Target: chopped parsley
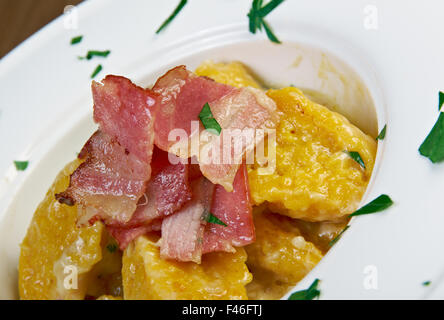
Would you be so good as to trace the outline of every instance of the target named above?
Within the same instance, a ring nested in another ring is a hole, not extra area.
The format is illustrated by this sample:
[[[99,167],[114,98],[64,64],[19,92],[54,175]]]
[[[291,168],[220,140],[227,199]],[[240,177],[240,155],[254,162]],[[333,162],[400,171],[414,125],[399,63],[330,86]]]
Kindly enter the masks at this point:
[[[315,279],[308,289],[299,291],[293,293],[289,296],[288,300],[312,300],[319,297],[321,292],[320,291],[317,287],[320,281],[319,279]]]
[[[171,22],[179,13],[187,3],[187,0],[181,0],[180,2],[172,13],[162,24],[156,31],[156,34],[160,33],[160,32],[168,26]]]
[[[89,50],[86,55],[87,56],[82,57],[78,57],[80,61],[81,60],[85,60],[83,59],[90,60],[94,57],[107,57],[110,53],[112,51],[108,50],[102,51],[93,50]]]
[[[14,161],[15,166],[18,171],[25,171],[27,169],[29,162],[30,161]]]
[[[332,246],[340,239],[343,234],[350,226],[348,224],[334,239],[330,241],[328,245],[331,246]]]
[[[209,223],[211,223],[221,225],[225,227],[228,225],[215,216],[214,216],[210,211],[206,217],[206,221]]]
[[[353,151],[348,151],[344,150],[343,152],[350,156],[353,160],[357,162],[363,169],[366,169],[366,167],[363,160],[360,155],[359,152]]]
[[[349,215],[350,217],[355,216],[361,215],[370,214],[382,211],[388,208],[392,205],[393,205],[393,201],[391,199],[388,195],[383,194],[378,197],[369,203],[359,209],[353,213]]]
[[[208,103],[205,103],[200,113],[199,114],[199,118],[203,125],[205,129],[215,134],[220,135],[221,129],[220,125],[214,117],[211,111],[210,107]]]
[[[117,244],[113,243],[111,243],[106,246],[107,250],[111,253],[114,253],[117,249]]]
[[[100,72],[103,68],[101,64],[99,64],[95,69],[91,75],[91,77],[92,79],[96,77],[99,72],[100,74]]]
[[[262,22],[268,38],[269,38],[269,40],[275,43],[282,43],[279,40],[274,34],[271,28],[265,20],[262,21]]]
[[[80,43],[82,41],[83,37],[81,34],[80,36],[74,37],[71,39],[71,45],[74,45]]]
[[[424,141],[421,145],[419,149],[419,153],[424,156],[430,159],[432,163],[441,162],[444,158],[444,113],[440,112],[438,119],[434,126]]]
[[[386,126],[385,124],[382,130],[381,130],[379,134],[376,138],[376,140],[382,140],[380,141],[384,140],[386,133],[387,124]]]
[[[431,283],[431,281],[425,281],[421,284],[424,286],[429,286]]]
[[[439,92],[439,104],[438,111],[440,111],[442,107],[442,106],[444,103],[444,93],[440,91]]]
[[[277,37],[274,34],[271,28],[268,24],[264,19],[267,15],[283,2],[285,0],[272,0],[268,2],[265,6],[262,6],[264,0],[253,0],[251,9],[247,15],[249,19],[249,29],[251,33],[255,34],[257,30],[262,31],[262,27],[264,27],[266,33],[269,40],[275,43],[281,43]]]

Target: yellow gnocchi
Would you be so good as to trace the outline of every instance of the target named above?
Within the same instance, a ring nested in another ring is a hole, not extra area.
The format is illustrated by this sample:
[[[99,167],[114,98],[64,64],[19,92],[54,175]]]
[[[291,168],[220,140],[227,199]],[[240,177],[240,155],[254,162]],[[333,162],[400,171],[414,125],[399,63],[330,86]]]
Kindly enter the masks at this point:
[[[158,238],[153,235],[140,237],[127,248],[124,253],[122,271],[124,291],[124,298],[137,300],[144,299],[177,299],[181,300],[224,299],[247,299],[245,285],[251,281],[252,277],[245,263],[247,256],[243,248],[238,248],[235,253],[216,252],[204,255],[200,265],[193,262],[180,262],[161,259],[159,249],[156,243]]]
[[[272,211],[294,218],[310,221],[338,220],[356,210],[367,187],[373,169],[377,147],[376,141],[353,125],[343,116],[307,99],[300,90],[292,87],[276,90],[270,90],[266,93],[275,101],[279,110],[283,113],[276,134],[276,169],[274,173],[265,175],[259,172],[260,168],[258,164],[250,166],[248,172],[252,197],[256,206],[266,202]],[[349,156],[345,151],[353,151],[359,153],[365,165],[365,169]]]
[[[101,244],[103,228],[102,223],[98,222],[91,226],[83,228],[76,227],[77,213],[77,207],[60,204],[54,197],[55,193],[65,190],[69,183],[69,176],[81,162],[75,160],[64,168],[60,173],[35,212],[27,233],[21,245],[21,251],[19,261],[19,294],[22,299],[84,299],[90,279],[89,274],[94,265],[102,259],[102,249]],[[67,277],[72,273],[78,280]]]
[[[267,212],[256,212],[254,216],[254,221],[256,229],[256,242],[245,247],[248,257],[247,263],[254,276],[252,283],[248,287],[248,293],[250,298],[257,299],[276,299],[281,297],[288,289],[299,281],[319,262],[323,255],[311,242],[306,241],[296,226],[290,218]]]

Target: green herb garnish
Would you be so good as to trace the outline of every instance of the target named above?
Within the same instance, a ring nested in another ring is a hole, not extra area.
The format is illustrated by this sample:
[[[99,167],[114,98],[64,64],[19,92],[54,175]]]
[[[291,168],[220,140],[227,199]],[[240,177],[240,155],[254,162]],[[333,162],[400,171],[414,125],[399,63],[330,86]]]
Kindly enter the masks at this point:
[[[421,284],[424,286],[429,286],[431,283],[431,281],[425,281]]]
[[[272,0],[268,2],[265,6],[262,6],[263,0],[253,0],[251,9],[247,15],[249,19],[249,29],[251,33],[255,34],[257,30],[261,31],[263,26],[269,40],[275,43],[281,43],[277,37],[274,34],[271,28],[268,24],[264,19],[268,14],[285,0]]]
[[[226,227],[228,225],[226,224],[225,223],[215,216],[210,212],[209,212],[206,218],[206,221],[210,223],[221,225]]]
[[[27,169],[29,162],[30,161],[14,161],[15,166],[18,171],[23,171]]]
[[[265,20],[263,20],[262,23],[266,32],[267,36],[268,37],[270,41],[280,44],[281,43],[277,37],[274,34],[271,28]]]
[[[100,72],[103,68],[101,64],[99,64],[95,69],[91,75],[92,80],[94,78],[95,78],[98,73],[100,73]]]
[[[201,121],[205,129],[215,134],[220,135],[221,129],[220,125],[214,117],[211,111],[210,107],[208,103],[205,103],[200,113],[199,114],[199,118]]]
[[[444,160],[444,113],[440,112],[438,119],[434,126],[424,141],[421,145],[419,149],[419,153],[424,156],[430,159],[432,163],[436,163]]]
[[[317,287],[320,281],[319,279],[315,279],[308,289],[299,291],[293,293],[289,296],[288,300],[312,300],[315,298],[319,297],[321,292],[320,291]]]
[[[357,162],[363,169],[366,169],[366,167],[363,160],[362,159],[359,153],[360,152],[352,151],[348,151],[344,150],[343,152],[350,156],[353,160]]]
[[[74,37],[71,39],[71,45],[74,45],[80,43],[82,41],[83,37],[81,34],[80,36]]]
[[[439,106],[438,111],[440,111],[441,110],[442,106],[444,103],[444,93],[440,91],[439,92]]]
[[[261,8],[258,8],[257,13],[259,17],[263,18],[266,16],[284,1],[285,0],[271,0],[271,1]],[[262,5],[262,0],[261,3],[258,5]]]
[[[350,217],[355,216],[374,213],[382,211],[388,208],[392,205],[393,205],[393,201],[391,199],[388,195],[383,194],[378,197],[369,203],[359,209],[353,213],[349,215]]]
[[[340,239],[343,234],[350,226],[348,224],[334,239],[330,241],[328,245],[331,246],[332,246]]]
[[[115,243],[111,243],[106,246],[107,250],[111,253],[114,253],[117,249],[117,245]]]
[[[382,140],[380,141],[384,140],[386,133],[386,129],[387,125],[384,125],[383,129],[381,130],[379,134],[376,138],[376,140]]]
[[[77,57],[81,60],[85,60],[84,59],[90,60],[94,57],[96,56],[99,57],[107,57],[110,53],[111,52],[110,50],[100,51],[95,50],[91,50],[89,51],[88,51],[85,57]]]
[[[178,14],[187,3],[187,0],[181,0],[180,2],[173,12],[162,24],[156,31],[156,34],[160,33],[163,29],[167,27],[171,22]]]
[[[257,13],[262,5],[262,0],[253,0],[252,5],[252,7],[247,15],[249,19],[249,31],[254,34],[255,34],[257,30],[262,30],[262,25],[261,20]]]

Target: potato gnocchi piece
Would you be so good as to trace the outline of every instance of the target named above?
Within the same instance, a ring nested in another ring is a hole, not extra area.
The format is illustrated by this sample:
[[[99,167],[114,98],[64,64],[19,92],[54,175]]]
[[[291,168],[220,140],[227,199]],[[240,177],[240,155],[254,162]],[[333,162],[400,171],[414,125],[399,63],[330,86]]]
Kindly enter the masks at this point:
[[[204,256],[200,265],[192,262],[179,262],[160,258],[159,248],[156,244],[159,236],[152,235],[140,237],[128,246],[124,253],[122,274],[125,299],[139,300],[146,299],[231,299],[247,299],[245,285],[250,282],[252,277],[245,263],[247,257],[244,248],[238,248],[235,253],[211,253]]]
[[[249,86],[256,88],[261,89],[260,85],[253,77],[248,70],[246,66],[239,62],[221,63],[216,63],[210,60],[208,61],[204,61],[195,71],[196,74],[200,76],[205,76],[211,78],[217,82],[229,85],[240,88]]]
[[[94,266],[90,272],[89,280],[86,295],[89,297],[99,298],[103,296],[109,297],[113,296],[117,298],[122,298],[123,294],[121,270],[122,268],[122,251],[118,249],[118,244],[106,230],[104,230],[101,243],[102,251],[102,259]]]
[[[77,228],[76,224],[77,214],[77,207],[63,205],[56,201],[54,194],[65,190],[69,183],[69,176],[81,162],[76,160],[66,166],[58,175],[45,197],[36,210],[26,235],[21,245],[21,251],[19,261],[19,293],[21,299],[83,299],[87,290],[91,269],[102,257],[102,250],[101,243],[103,227],[102,223],[98,222],[91,226],[83,228]],[[77,268],[78,278],[78,289],[66,289],[65,283],[72,284],[70,276],[73,269],[67,269],[68,273],[64,272],[66,267],[71,267]]]
[[[250,271],[253,275],[253,281],[249,283],[246,287],[248,296],[250,300],[277,300],[282,298],[294,285],[281,281],[276,273],[260,268],[256,268],[249,266]]]
[[[247,246],[246,249],[248,256],[247,264],[253,275],[253,281],[247,286],[248,292],[248,296],[253,299],[279,299],[286,293],[288,289],[302,279],[322,258],[322,253],[310,242],[306,241],[298,229],[290,218],[268,212],[257,212],[257,209],[254,215],[254,221],[256,229],[256,242]]]
[[[376,153],[377,145],[375,140],[361,131],[340,114],[331,111],[324,107],[306,99],[300,90],[292,87],[278,90],[269,90],[266,94],[275,101],[279,110],[283,112],[276,134],[276,169],[273,174],[261,175],[258,164],[250,166],[248,171],[252,198],[256,205],[267,202],[271,210],[291,217],[311,221],[336,220],[356,210],[366,189],[373,169]],[[343,151],[355,151],[359,153],[365,164],[365,169]]]

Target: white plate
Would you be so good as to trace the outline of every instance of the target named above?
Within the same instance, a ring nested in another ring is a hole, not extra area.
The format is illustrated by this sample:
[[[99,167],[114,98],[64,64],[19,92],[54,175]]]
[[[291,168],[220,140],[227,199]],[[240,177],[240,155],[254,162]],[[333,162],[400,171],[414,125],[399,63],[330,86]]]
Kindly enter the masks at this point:
[[[95,127],[91,119],[90,74],[99,62],[105,67],[98,79],[109,73],[125,75],[141,85],[147,85],[171,66],[184,63],[192,69],[203,59],[240,60],[248,64],[260,76],[273,85],[293,85],[319,90],[328,95],[335,95],[341,111],[363,129],[373,134],[387,122],[387,137],[379,147],[376,167],[364,203],[383,193],[389,194],[397,204],[383,213],[355,218],[351,227],[321,262],[295,289],[305,288],[316,278],[321,279],[322,298],[376,299],[395,298],[443,298],[444,256],[441,252],[444,217],[440,211],[440,196],[444,182],[444,165],[434,165],[418,154],[417,149],[437,119],[437,92],[444,88],[443,63],[444,42],[439,41],[444,23],[439,14],[444,11],[444,2],[428,0],[426,8],[421,1],[372,1],[373,7],[365,1],[347,0],[286,1],[267,18],[284,45],[273,45],[262,35],[249,35],[246,15],[252,1],[227,0],[223,1],[194,0],[189,2],[182,12],[162,34],[155,36],[154,31],[175,6],[177,1],[113,1],[96,0],[83,3],[78,10],[78,30],[64,28],[64,17],[58,19],[29,39],[0,62],[0,162],[0,285],[0,298],[17,298],[17,262],[20,242],[24,236],[34,210],[59,170],[72,159]],[[113,50],[106,60],[79,61],[76,57],[89,49]],[[326,59],[336,67],[325,78],[317,72],[322,59]],[[26,172],[16,172],[12,160],[31,160]],[[376,8],[378,16],[379,29],[365,29]],[[69,44],[70,38],[84,34],[84,40],[74,47]],[[378,287],[368,286],[370,272]],[[299,56],[304,57],[298,68],[292,66]],[[431,279],[432,285],[426,288],[420,284]],[[340,80],[346,77],[346,85]]]

